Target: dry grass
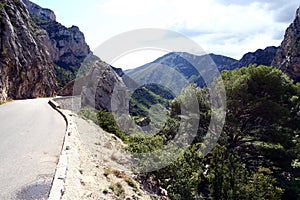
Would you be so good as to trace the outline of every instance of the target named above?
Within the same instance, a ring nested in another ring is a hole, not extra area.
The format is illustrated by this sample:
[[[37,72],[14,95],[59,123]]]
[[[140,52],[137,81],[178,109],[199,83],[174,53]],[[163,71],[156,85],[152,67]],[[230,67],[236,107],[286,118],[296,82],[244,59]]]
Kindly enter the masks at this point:
[[[124,180],[129,186],[135,189],[139,192],[140,192],[140,188],[138,183],[132,178],[129,176],[124,172],[119,171],[119,170],[109,168],[105,168],[107,169],[104,169],[104,175],[107,176],[111,174],[112,174],[118,178],[120,178]]]

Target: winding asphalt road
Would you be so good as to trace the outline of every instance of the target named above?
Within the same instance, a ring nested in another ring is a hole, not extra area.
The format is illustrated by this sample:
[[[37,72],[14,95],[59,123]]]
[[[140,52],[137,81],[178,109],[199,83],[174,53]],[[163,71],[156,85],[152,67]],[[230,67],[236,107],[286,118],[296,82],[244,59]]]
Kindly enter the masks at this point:
[[[14,101],[0,106],[0,199],[29,199],[35,197],[41,193],[45,195],[49,192],[50,187],[62,146],[66,125],[63,117],[48,104],[49,99],[41,98],[42,99],[22,100]]]

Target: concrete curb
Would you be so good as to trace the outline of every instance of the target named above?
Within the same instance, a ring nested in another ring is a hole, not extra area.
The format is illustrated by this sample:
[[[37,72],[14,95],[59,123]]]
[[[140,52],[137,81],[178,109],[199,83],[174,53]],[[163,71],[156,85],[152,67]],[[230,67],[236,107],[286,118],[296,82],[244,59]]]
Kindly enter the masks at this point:
[[[60,107],[60,105],[56,102],[51,99],[51,101],[50,99],[48,103],[55,109],[59,109]]]
[[[66,122],[66,130],[65,135],[63,141],[63,145],[59,159],[55,173],[54,180],[53,178],[52,185],[48,199],[51,200],[59,200],[61,199],[63,194],[64,194],[65,188],[64,189],[66,176],[67,171],[68,163],[67,151],[69,147],[68,144],[68,138],[71,134],[72,122],[70,114],[66,113],[65,111],[61,110],[59,104],[53,100],[49,100],[49,104],[57,111],[63,116]]]

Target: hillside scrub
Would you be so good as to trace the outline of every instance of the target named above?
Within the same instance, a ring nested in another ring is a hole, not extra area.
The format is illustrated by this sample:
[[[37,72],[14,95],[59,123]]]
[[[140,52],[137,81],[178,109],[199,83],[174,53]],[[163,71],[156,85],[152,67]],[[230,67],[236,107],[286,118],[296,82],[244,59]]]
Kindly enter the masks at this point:
[[[220,84],[221,77],[225,86],[227,97],[227,112],[226,121],[221,135],[216,146],[207,156],[203,157],[199,150],[207,131],[211,115],[209,93],[209,88],[201,88],[191,85],[172,101],[170,105],[170,117],[162,130],[157,135],[141,137],[137,134],[130,136],[123,133],[117,126],[112,115],[104,111],[97,111],[97,124],[117,135],[128,144],[127,150],[131,152],[142,153],[161,149],[173,141],[180,123],[180,119],[184,117],[179,107],[183,103],[188,103],[187,90],[196,94],[199,105],[199,124],[197,135],[192,143],[185,151],[180,153],[177,160],[164,168],[144,174],[145,179],[154,180],[167,190],[171,199],[255,199],[259,200],[266,199],[300,199],[300,170],[299,165],[295,165],[300,154],[299,127],[300,84],[295,84],[281,71],[270,67],[253,65],[230,71],[224,71],[219,79],[215,80],[214,84]],[[155,159],[145,158],[147,162],[151,162],[155,165]],[[102,117],[98,116],[100,112]]]

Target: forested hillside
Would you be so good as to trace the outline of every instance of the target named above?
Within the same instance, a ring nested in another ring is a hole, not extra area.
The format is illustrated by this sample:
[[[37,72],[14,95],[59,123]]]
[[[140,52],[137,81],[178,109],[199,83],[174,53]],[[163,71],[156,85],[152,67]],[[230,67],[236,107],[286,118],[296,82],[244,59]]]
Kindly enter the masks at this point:
[[[187,146],[187,151],[175,150],[173,156],[180,156],[176,161],[165,167],[155,171],[139,174],[140,179],[154,182],[166,188],[171,199],[264,199],[283,199],[287,200],[300,198],[300,164],[299,160],[300,152],[300,119],[299,114],[300,98],[300,84],[296,84],[281,71],[271,67],[254,65],[230,71],[223,71],[220,78],[213,83],[219,85],[222,77],[227,96],[227,108],[226,121],[219,139],[212,151],[207,156],[203,157],[203,140],[207,133],[211,117],[211,97],[209,88],[198,88],[194,85],[189,86],[171,102],[169,119],[163,129],[157,135],[142,136],[138,134],[131,136],[122,134],[115,123],[113,118],[103,117],[103,113],[99,113],[97,123],[118,135],[128,144],[127,151],[138,153],[144,153],[161,150],[167,144],[177,143],[176,136],[180,125],[187,130],[185,134],[189,134],[189,124],[181,125],[181,119],[190,117],[181,112],[181,105],[187,105],[191,103],[190,93],[197,95],[200,116],[197,134],[190,146],[185,140],[180,142],[179,146]],[[163,162],[168,161],[169,157],[159,157],[155,158],[146,156],[133,167],[143,166],[147,163],[154,166],[158,165],[157,161]]]

